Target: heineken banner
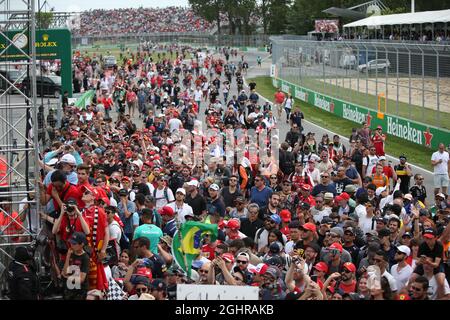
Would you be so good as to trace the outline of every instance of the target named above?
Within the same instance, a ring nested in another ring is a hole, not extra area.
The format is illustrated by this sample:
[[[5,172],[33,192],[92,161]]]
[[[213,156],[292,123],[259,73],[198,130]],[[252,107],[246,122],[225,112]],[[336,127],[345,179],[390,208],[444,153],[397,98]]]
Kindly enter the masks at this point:
[[[377,111],[325,95],[316,92],[293,84],[283,80],[272,78],[273,86],[279,88],[284,92],[292,94],[296,98],[323,110],[334,114],[339,117],[346,119],[359,124],[366,121],[372,129],[380,125],[385,133],[398,137],[417,144],[431,148],[436,149],[441,142],[446,143],[450,140],[450,131],[443,129],[439,129],[435,127],[405,119],[400,117],[386,114],[381,119],[377,117]]]

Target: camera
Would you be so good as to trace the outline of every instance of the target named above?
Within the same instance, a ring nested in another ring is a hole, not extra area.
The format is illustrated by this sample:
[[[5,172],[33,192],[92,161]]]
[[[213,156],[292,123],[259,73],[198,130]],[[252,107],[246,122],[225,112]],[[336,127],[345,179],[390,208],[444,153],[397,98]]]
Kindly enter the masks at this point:
[[[75,210],[76,205],[77,205],[76,201],[72,200],[68,200],[65,207],[66,207],[68,213],[69,212],[74,212]]]

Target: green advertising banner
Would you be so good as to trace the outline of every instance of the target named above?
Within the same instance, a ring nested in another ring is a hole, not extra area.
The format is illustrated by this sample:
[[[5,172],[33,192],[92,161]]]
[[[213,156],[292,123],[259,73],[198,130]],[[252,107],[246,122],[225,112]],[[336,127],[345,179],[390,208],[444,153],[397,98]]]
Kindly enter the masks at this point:
[[[72,98],[72,66],[71,57],[72,53],[71,44],[71,32],[67,29],[43,29],[41,30],[36,30],[36,36],[35,43],[37,60],[50,60],[61,59],[61,72],[62,92],[67,91]],[[30,32],[26,31],[23,34],[21,29],[16,31],[8,31],[4,33],[6,37],[0,34],[0,52],[3,52],[0,61],[17,61],[24,60],[29,53]]]
[[[337,116],[362,125],[365,120],[373,130],[379,125],[382,126],[384,132],[416,144],[434,149],[438,148],[439,143],[443,143],[447,144],[450,140],[450,131],[419,123],[399,117],[386,114],[379,118],[377,111],[328,96],[316,92],[293,84],[283,80],[272,78],[273,86],[279,88],[284,92],[292,94],[296,98]]]

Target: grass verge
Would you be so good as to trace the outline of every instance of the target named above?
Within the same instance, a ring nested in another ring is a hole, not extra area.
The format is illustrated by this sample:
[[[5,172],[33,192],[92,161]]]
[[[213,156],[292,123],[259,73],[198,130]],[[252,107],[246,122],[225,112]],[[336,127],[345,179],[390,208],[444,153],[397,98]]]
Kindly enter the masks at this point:
[[[304,113],[305,119],[321,127],[326,128],[343,136],[350,137],[352,128],[358,127],[358,124],[338,117],[302,101],[294,98],[296,107],[300,107],[302,112]],[[433,150],[429,149],[393,136],[388,135],[385,149],[386,153],[395,157],[404,154],[408,157],[408,162],[412,163],[428,170],[432,170],[430,161]],[[259,94],[271,100],[276,90],[272,85],[272,79],[267,76],[262,77],[256,77],[251,79],[247,79],[247,82],[253,81],[257,84],[256,89]]]

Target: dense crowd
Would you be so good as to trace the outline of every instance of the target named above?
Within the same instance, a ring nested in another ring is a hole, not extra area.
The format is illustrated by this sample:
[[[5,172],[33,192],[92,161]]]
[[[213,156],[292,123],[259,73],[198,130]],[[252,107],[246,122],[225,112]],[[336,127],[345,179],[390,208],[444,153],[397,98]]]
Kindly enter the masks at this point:
[[[97,91],[94,101],[81,110],[65,103],[61,127],[52,132],[53,143],[41,161],[42,181],[39,198],[45,209],[41,214],[50,244],[51,272],[65,299],[107,299],[150,300],[176,299],[176,289],[179,284],[257,286],[261,300],[408,300],[449,299],[450,201],[448,195],[448,153],[442,144],[433,156],[433,166],[446,174],[435,180],[434,196],[426,192],[422,175],[414,173],[404,154],[396,166],[386,160],[384,152],[385,136],[380,128],[371,129],[367,124],[353,132],[347,149],[337,136],[316,139],[314,132],[303,132],[303,115],[291,96],[278,90],[271,103],[263,102],[256,92],[256,84],[251,82],[245,90],[243,78],[249,68],[245,57],[223,48],[220,54],[198,52],[189,48],[177,48],[171,53],[155,55],[148,51],[132,52],[124,57],[117,69],[104,71],[89,55],[77,60],[77,72],[83,74],[98,69],[98,79],[87,83]],[[181,227],[191,221],[217,226],[217,241],[206,235],[196,240],[200,253],[186,271],[179,267],[171,249]],[[26,276],[34,280],[29,251],[19,246],[9,270],[16,276],[11,279],[11,297],[15,299],[35,299],[40,295],[35,286],[25,286],[21,280]],[[276,129],[290,127],[283,140]],[[229,142],[236,148],[230,153]]]
[[[91,36],[100,35],[107,36],[119,34],[127,34],[159,32],[211,32],[213,25],[197,15],[189,8],[175,6],[164,8],[128,8],[108,10],[100,9],[91,10],[82,12],[80,16],[80,20],[79,29],[73,30],[75,36]]]

